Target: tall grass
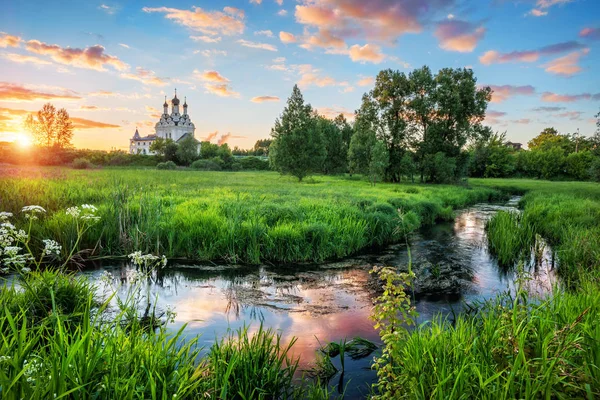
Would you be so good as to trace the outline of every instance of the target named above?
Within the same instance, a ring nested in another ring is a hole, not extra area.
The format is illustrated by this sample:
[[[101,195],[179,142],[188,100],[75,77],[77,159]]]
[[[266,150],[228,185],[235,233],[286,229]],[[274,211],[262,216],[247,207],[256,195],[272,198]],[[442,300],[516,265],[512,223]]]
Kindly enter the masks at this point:
[[[39,237],[53,237],[66,247],[73,242],[75,235],[69,228],[69,219],[60,211],[70,206],[87,203],[96,205],[103,222],[86,233],[78,249],[93,249],[93,256],[119,256],[138,250],[175,257],[203,260],[220,260],[249,263],[274,262],[315,262],[347,256],[369,247],[382,245],[399,240],[393,229],[397,226],[396,208],[412,215],[411,229],[452,218],[452,210],[475,203],[498,199],[504,195],[493,189],[435,185],[383,184],[371,188],[368,182],[340,177],[318,177],[311,183],[300,184],[292,179],[269,172],[237,172],[114,170],[67,171],[51,168],[21,168],[0,174],[0,209],[16,213],[26,204],[39,204],[50,212],[34,234]]]
[[[515,265],[520,258],[526,258],[530,255],[535,242],[535,229],[526,216],[517,212],[498,211],[487,223],[485,227],[488,240],[488,247],[491,253],[496,256],[500,265],[504,267],[511,267]]]
[[[280,346],[280,336],[269,330],[260,329],[252,335],[246,328],[216,344],[202,357],[197,337],[184,339],[185,326],[176,332],[170,332],[160,323],[152,330],[139,314],[136,304],[121,304],[117,310],[109,308],[110,298],[103,302],[97,301],[95,287],[83,278],[55,271],[28,273],[0,291],[0,396],[4,399],[61,399],[272,399],[276,398],[299,399],[331,399],[331,390],[305,381],[293,381],[298,361],[291,358],[288,353],[293,343],[285,347]]]

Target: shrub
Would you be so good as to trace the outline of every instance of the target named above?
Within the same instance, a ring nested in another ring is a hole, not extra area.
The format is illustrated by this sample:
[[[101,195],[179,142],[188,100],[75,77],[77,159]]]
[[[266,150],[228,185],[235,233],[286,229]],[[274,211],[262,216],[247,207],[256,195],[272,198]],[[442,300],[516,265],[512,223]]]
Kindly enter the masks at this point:
[[[193,169],[202,170],[213,171],[217,171],[221,170],[221,165],[215,162],[214,163],[214,159],[208,160],[202,159],[194,161],[191,165],[192,170]]]
[[[84,158],[76,158],[72,163],[72,167],[76,169],[90,169],[94,166],[93,165],[88,159]]]
[[[245,157],[238,160],[240,164],[244,170],[269,170],[269,163],[267,160],[263,160],[257,157]]]
[[[177,165],[172,161],[168,161],[166,162],[158,163],[156,166],[157,169],[162,170],[173,170],[177,168]]]

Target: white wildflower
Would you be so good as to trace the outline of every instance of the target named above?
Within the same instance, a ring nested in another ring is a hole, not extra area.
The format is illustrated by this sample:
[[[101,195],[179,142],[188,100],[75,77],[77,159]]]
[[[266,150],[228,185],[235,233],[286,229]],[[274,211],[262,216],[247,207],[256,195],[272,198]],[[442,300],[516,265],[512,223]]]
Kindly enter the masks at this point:
[[[94,213],[98,210],[94,205],[84,204],[80,207],[83,209],[88,210],[88,211]]]
[[[21,212],[28,213],[46,213],[46,211],[43,207],[35,205],[30,205],[22,208]]]
[[[0,221],[5,221],[9,218],[13,216],[13,214],[9,212],[0,212]]]
[[[2,273],[7,274],[9,272],[9,268],[1,268],[0,271]]]
[[[57,243],[56,241],[50,239],[46,239],[42,241],[45,245],[45,246],[43,250],[44,255],[60,255],[61,250],[62,246]]]
[[[6,256],[13,257],[17,255],[21,250],[23,248],[16,246],[6,246],[8,247],[4,247],[3,252]]]
[[[30,273],[31,271],[31,269],[27,267],[24,267],[20,270],[24,273]]]
[[[66,213],[66,214],[71,216],[74,218],[78,218],[81,212],[81,210],[76,206],[72,207],[67,208]]]
[[[161,259],[161,257],[152,255],[153,254],[144,254],[143,255],[141,251],[137,251],[135,252],[128,255],[128,256],[135,265],[140,266],[148,265],[150,263],[157,260]],[[163,262],[165,261],[160,261]]]

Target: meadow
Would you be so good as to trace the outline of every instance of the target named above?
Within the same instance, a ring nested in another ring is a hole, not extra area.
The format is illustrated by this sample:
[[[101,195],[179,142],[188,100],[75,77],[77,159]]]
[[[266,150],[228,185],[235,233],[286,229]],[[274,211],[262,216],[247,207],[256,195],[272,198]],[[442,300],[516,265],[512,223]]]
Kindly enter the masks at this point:
[[[75,234],[69,226],[70,219],[63,211],[68,207],[80,204],[92,204],[98,207],[103,224],[90,230],[79,245],[79,250],[91,249],[87,256],[122,256],[136,250],[178,258],[257,264],[263,262],[316,262],[344,257],[368,248],[381,246],[398,240],[398,208],[404,213],[405,231],[412,231],[423,225],[453,219],[453,210],[479,202],[494,201],[506,196],[498,190],[484,187],[380,183],[373,187],[360,177],[340,177],[318,176],[303,182],[271,172],[252,172],[164,171],[137,169],[69,170],[54,168],[6,168],[0,177],[0,209],[19,215],[19,211],[24,205],[37,204],[49,211],[35,233],[37,237],[52,237],[65,248],[73,244]]]

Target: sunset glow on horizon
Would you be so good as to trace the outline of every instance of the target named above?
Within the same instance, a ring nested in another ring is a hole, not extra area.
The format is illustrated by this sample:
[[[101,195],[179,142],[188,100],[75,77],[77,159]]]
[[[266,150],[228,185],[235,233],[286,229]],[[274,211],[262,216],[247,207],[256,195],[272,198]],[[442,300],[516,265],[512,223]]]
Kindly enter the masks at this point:
[[[0,21],[0,141],[14,141],[26,149],[32,142],[23,125],[25,118],[48,102],[69,112],[75,129],[73,144],[79,148],[126,150],[137,126],[141,135],[153,134],[166,97],[169,103],[176,88],[179,99],[186,97],[197,138],[250,149],[258,139],[268,138],[275,119],[279,116],[295,82],[299,85],[307,102],[328,118],[342,113],[350,120],[380,69],[393,68],[407,73],[426,64],[434,71],[446,67],[473,69],[480,85],[490,86],[494,91],[485,121],[495,130],[506,133],[509,141],[525,143],[546,127],[552,126],[562,133],[593,134],[600,105],[600,2],[593,0],[495,0],[467,3],[456,0],[248,0],[176,2],[170,0],[77,2],[72,0],[57,3],[5,1]]]

